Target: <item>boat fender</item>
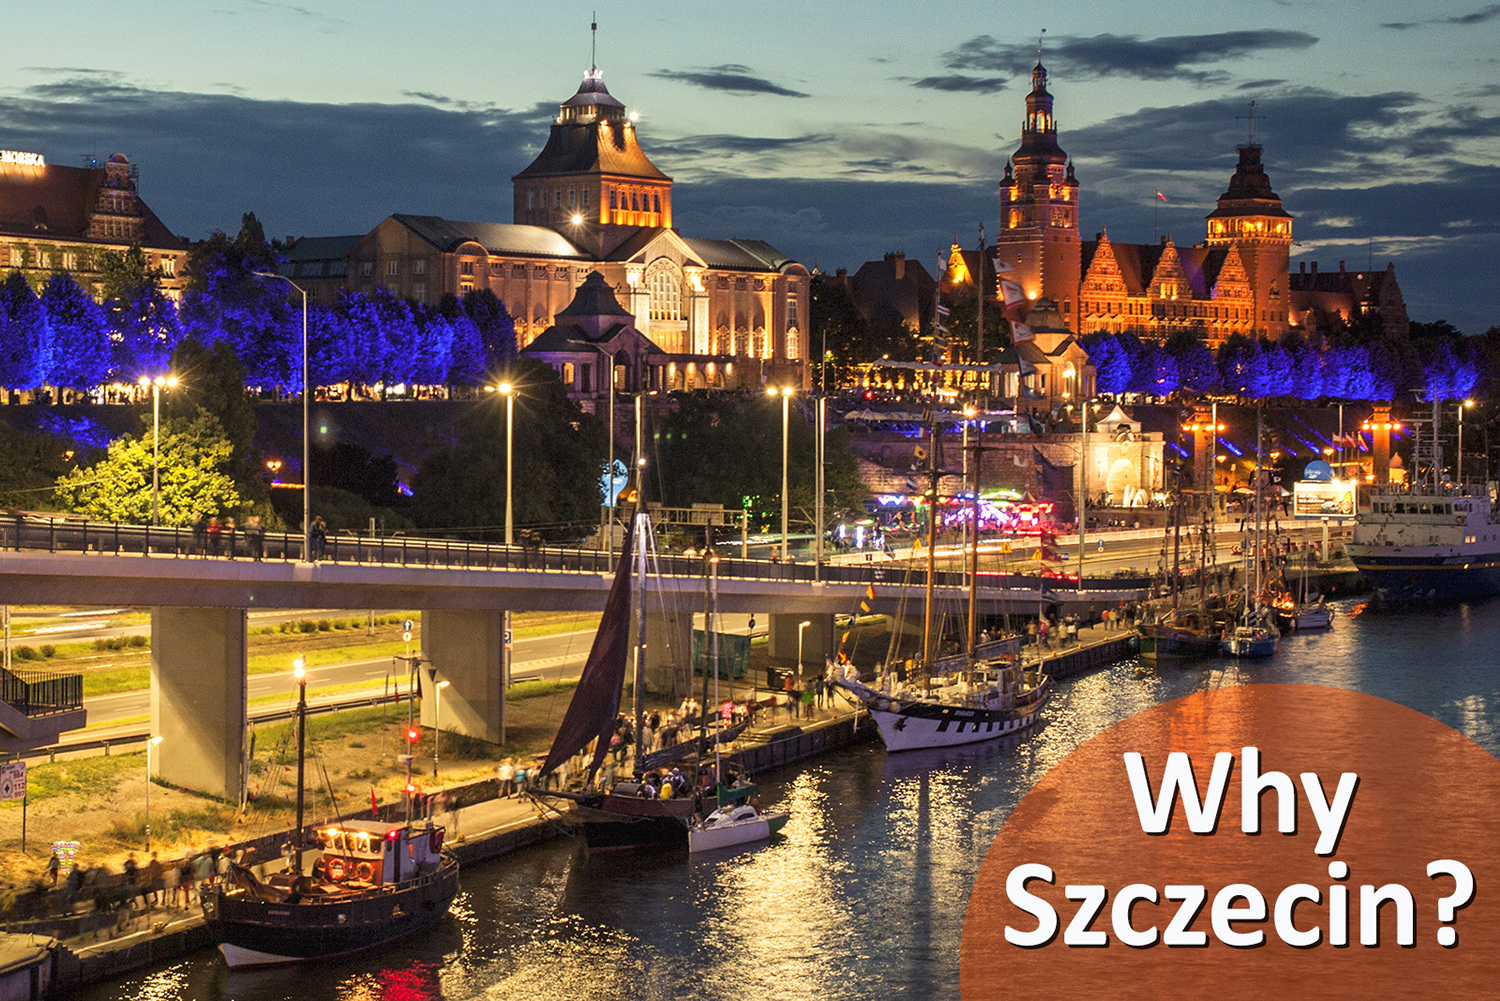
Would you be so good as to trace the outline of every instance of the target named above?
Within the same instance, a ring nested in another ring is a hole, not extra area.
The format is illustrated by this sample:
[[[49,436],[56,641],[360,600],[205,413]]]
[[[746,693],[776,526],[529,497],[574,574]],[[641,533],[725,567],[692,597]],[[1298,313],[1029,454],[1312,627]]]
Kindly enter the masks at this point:
[[[443,828],[436,828],[431,832],[430,839],[430,845],[432,854],[437,854],[441,852],[443,842],[444,832]]]
[[[885,700],[877,700],[875,704],[875,709],[882,711],[887,711],[891,704]]]
[[[369,882],[373,875],[373,868],[370,862],[360,862],[356,868],[355,872],[359,880]]]
[[[898,702],[893,701],[889,705],[889,711],[895,713],[899,713],[901,708]]]
[[[327,861],[327,869],[330,880],[339,881],[343,880],[346,874],[346,869],[344,861],[338,858],[332,858]]]

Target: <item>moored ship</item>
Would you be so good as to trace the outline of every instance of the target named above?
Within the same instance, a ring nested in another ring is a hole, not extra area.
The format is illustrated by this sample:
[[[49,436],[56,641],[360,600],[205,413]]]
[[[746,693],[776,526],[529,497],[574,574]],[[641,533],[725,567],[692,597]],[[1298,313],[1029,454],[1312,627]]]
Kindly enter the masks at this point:
[[[1500,593],[1500,524],[1496,524],[1491,498],[1483,494],[1412,492],[1395,489],[1374,491],[1360,504],[1352,540],[1346,548],[1352,561],[1382,598],[1394,602],[1464,600]]]

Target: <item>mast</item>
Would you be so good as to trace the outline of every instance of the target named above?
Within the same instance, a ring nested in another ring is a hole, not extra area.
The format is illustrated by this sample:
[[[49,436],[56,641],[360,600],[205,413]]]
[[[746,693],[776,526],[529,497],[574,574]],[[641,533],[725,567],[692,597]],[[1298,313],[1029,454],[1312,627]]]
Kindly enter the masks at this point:
[[[305,804],[305,784],[304,780],[306,725],[306,679],[304,670],[300,662],[294,671],[299,691],[297,710],[297,745],[298,751],[296,781],[296,828],[293,839],[294,857],[294,873],[299,878],[302,873],[302,860]]]
[[[712,616],[713,600],[709,573],[717,566],[717,558],[712,549],[712,526],[705,526],[706,541],[705,560],[704,595],[705,599],[704,614],[705,663],[703,689],[703,710],[700,714],[699,748],[706,748],[707,726],[707,708],[709,704],[709,679],[707,667],[708,644],[713,626]],[[701,749],[698,757],[701,764]]]
[[[1181,477],[1181,468],[1179,464],[1177,471],[1173,510],[1173,556],[1172,579],[1172,606],[1174,611],[1179,607],[1180,576],[1181,496],[1182,492]]]
[[[645,596],[647,557],[647,535],[649,523],[645,510],[644,486],[645,482],[644,430],[643,426],[644,404],[644,392],[638,392],[635,399],[636,433],[635,451],[636,459],[637,501],[635,519],[636,550],[638,555],[636,603],[637,607],[637,639],[633,691],[634,735],[635,739],[634,772],[639,775],[643,766],[644,746],[643,738],[646,630],[646,607]]]
[[[972,672],[976,656],[977,620],[977,586],[980,506],[979,491],[980,462],[982,454],[980,427],[976,425],[973,451],[972,502],[972,514],[970,532],[969,602],[968,617],[968,666]]]
[[[929,504],[929,519],[927,537],[927,568],[925,588],[922,667],[925,683],[928,668],[932,661],[932,631],[935,566],[935,549],[938,489],[938,470],[936,457],[937,443],[937,421],[934,415],[930,427],[929,467],[930,481]]]
[[[1262,558],[1261,511],[1261,487],[1263,476],[1262,464],[1263,452],[1263,413],[1262,404],[1257,402],[1257,455],[1255,471],[1256,478],[1254,499],[1255,523],[1255,611],[1259,612],[1261,593]]]

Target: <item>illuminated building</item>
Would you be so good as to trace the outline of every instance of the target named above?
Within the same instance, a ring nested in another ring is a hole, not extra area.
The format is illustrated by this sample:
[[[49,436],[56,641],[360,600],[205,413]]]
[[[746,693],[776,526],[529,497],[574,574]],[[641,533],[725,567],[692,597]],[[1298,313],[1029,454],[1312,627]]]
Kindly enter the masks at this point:
[[[133,245],[140,245],[148,265],[163,271],[162,288],[172,299],[180,298],[187,253],[186,245],[169,231],[139,196],[135,169],[123,154],[113,154],[103,166],[76,167],[48,164],[40,154],[0,150],[0,272],[20,271],[39,286],[52,272],[67,271],[97,298],[100,293],[103,252],[125,252]]]
[[[435,303],[445,295],[488,289],[503,301],[515,320],[519,346],[524,347],[549,329],[591,271],[602,275],[639,332],[668,356],[696,359],[695,364],[665,365],[662,389],[692,389],[726,385],[723,374],[732,366],[739,385],[754,385],[774,378],[806,383],[809,271],[768,244],[749,239],[707,240],[683,236],[672,228],[672,179],[653,165],[638,143],[635,121],[605,87],[600,70],[590,69],[576,93],[561,105],[545,146],[533,162],[513,178],[513,223],[469,222],[406,214],[391,215],[342,253],[344,276],[334,276],[338,238],[325,238],[301,254],[298,240],[289,249],[288,278],[312,277],[322,298],[343,285],[365,293],[379,286],[417,302]]]
[[[999,185],[1000,223],[994,254],[1014,268],[1013,277],[1032,301],[1045,296],[1056,302],[1064,322],[1077,333],[1128,332],[1163,340],[1178,331],[1189,331],[1213,347],[1235,334],[1276,339],[1292,328],[1327,330],[1335,313],[1347,324],[1372,315],[1388,330],[1406,330],[1405,312],[1391,266],[1380,281],[1323,282],[1290,274],[1289,253],[1293,240],[1293,219],[1273,189],[1261,161],[1262,147],[1252,139],[1239,147],[1237,167],[1206,220],[1205,240],[1192,246],[1180,246],[1168,235],[1151,244],[1120,243],[1102,232],[1093,240],[1079,239],[1079,186],[1071,163],[1059,143],[1046,69],[1039,62],[1032,74],[1021,141]]]

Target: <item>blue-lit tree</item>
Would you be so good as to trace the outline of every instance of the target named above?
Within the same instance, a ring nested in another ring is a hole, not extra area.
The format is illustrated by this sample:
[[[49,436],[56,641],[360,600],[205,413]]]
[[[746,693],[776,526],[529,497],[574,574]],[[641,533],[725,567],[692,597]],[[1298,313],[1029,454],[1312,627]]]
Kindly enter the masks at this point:
[[[1165,350],[1172,355],[1176,362],[1180,388],[1191,393],[1206,393],[1216,388],[1220,382],[1218,369],[1212,353],[1192,331],[1178,331],[1168,338],[1164,346]]]
[[[1115,396],[1130,391],[1134,374],[1134,359],[1116,334],[1096,331],[1081,338],[1081,345],[1088,354],[1091,362],[1096,366],[1096,379],[1098,391]]]
[[[291,388],[300,383],[300,316],[288,299],[289,288],[283,283],[259,277],[253,272],[279,274],[280,257],[267,241],[253,212],[242,216],[242,227],[234,240],[217,231],[193,250],[188,284],[181,313],[183,330],[208,347],[223,341],[233,346],[247,370],[250,386]]]
[[[39,298],[51,325],[54,349],[52,370],[49,379],[54,385],[85,389],[100,385],[109,380],[111,349],[106,311],[68,274],[60,272],[50,276]]]
[[[52,366],[53,352],[52,330],[47,315],[25,276],[18,271],[13,271],[0,288],[0,386],[18,390],[33,389],[48,381]]]
[[[455,335],[454,324],[438,310],[422,308],[414,311],[409,334],[411,341],[397,352],[404,362],[405,370],[397,381],[426,386],[446,383],[451,366],[453,342]]]
[[[1141,355],[1136,368],[1136,374],[1131,391],[1163,397],[1173,395],[1179,388],[1179,369],[1176,357],[1163,346],[1155,344],[1142,345]]]
[[[508,368],[517,356],[517,339],[514,319],[503,302],[488,289],[481,289],[466,293],[463,298],[464,311],[477,329],[484,351],[484,366],[487,371],[499,371]]]

